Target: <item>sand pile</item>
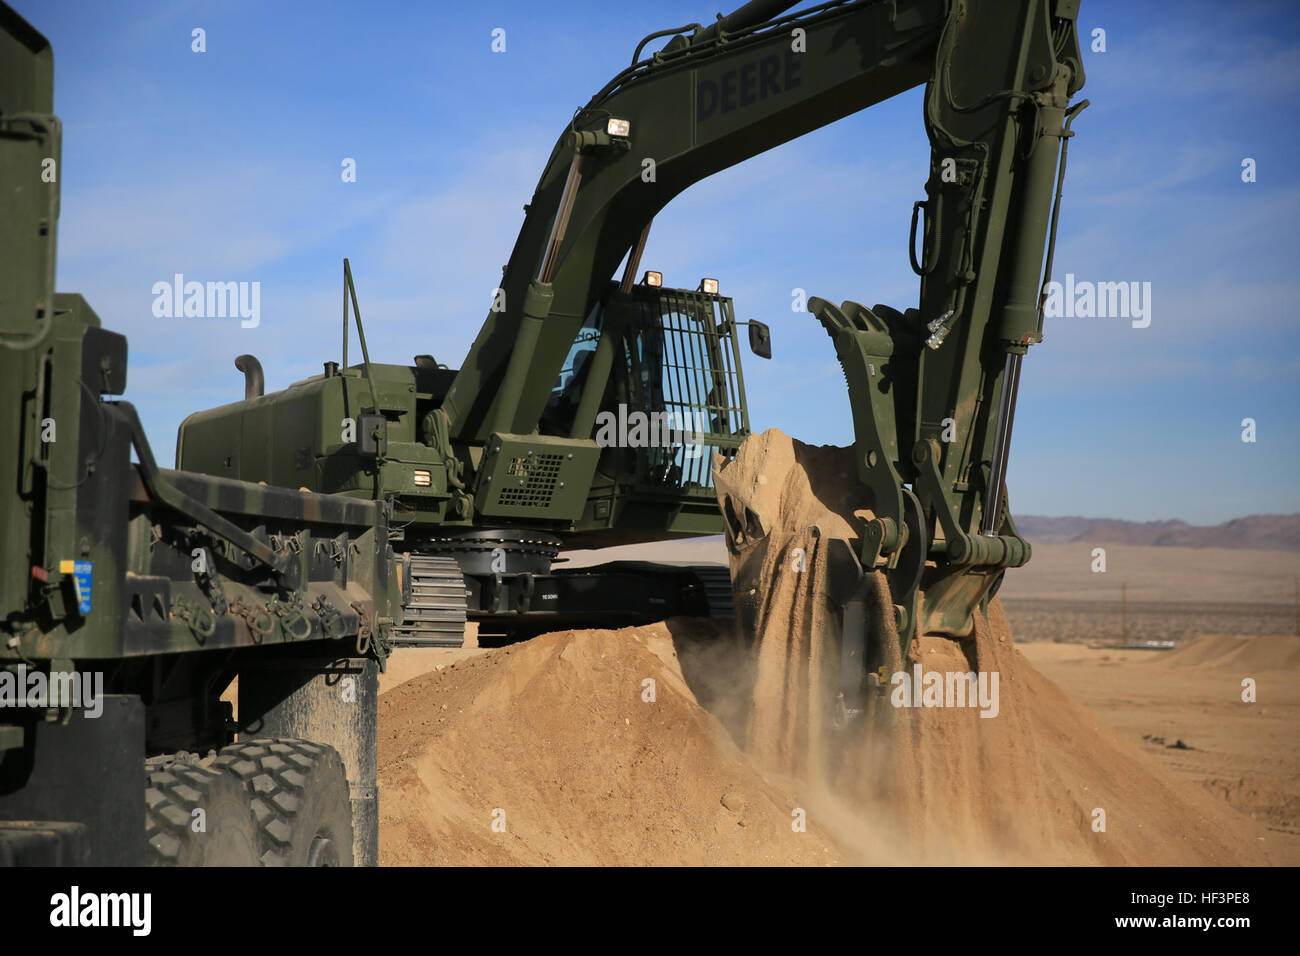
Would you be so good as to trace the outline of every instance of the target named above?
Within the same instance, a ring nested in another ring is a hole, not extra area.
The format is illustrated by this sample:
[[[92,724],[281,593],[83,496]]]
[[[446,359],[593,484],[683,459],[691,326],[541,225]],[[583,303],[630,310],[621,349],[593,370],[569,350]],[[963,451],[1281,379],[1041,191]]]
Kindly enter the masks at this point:
[[[800,806],[799,793],[768,782],[751,766],[719,721],[698,704],[682,673],[674,644],[720,646],[716,628],[707,621],[675,621],[646,628],[549,634],[517,646],[487,653],[409,681],[380,697],[381,863],[386,864],[490,864],[729,865],[838,863],[844,860],[820,824],[795,833],[793,812]]]
[[[1184,668],[1218,669],[1230,672],[1229,676],[1248,675],[1251,671],[1294,670],[1300,669],[1300,637],[1285,635],[1201,635],[1176,649],[1161,655],[1151,663],[1167,667]]]
[[[987,857],[1014,862],[1149,865],[1216,865],[1269,862],[1269,835],[1207,792],[1159,767],[1044,678],[1015,648],[997,600],[991,604],[988,624],[977,618],[974,666],[1000,675],[999,714],[987,720],[970,710],[938,709],[903,710],[895,724],[891,805],[906,816],[909,831],[932,852],[953,854],[958,860]],[[954,641],[928,636],[919,642],[912,657],[929,670],[966,669],[967,657]],[[1105,812],[1106,832],[1094,832],[1099,809]]]

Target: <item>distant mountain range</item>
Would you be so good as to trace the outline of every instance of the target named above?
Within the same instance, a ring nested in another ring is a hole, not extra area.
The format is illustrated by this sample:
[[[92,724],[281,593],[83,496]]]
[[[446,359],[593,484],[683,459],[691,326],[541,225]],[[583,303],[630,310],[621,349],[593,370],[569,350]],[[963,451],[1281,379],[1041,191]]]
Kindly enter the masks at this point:
[[[1215,526],[1195,526],[1179,520],[1144,522],[1076,517],[1017,516],[1016,527],[1031,543],[1046,544],[1077,542],[1160,546],[1209,547],[1300,551],[1300,514],[1285,515],[1253,515],[1231,520]]]

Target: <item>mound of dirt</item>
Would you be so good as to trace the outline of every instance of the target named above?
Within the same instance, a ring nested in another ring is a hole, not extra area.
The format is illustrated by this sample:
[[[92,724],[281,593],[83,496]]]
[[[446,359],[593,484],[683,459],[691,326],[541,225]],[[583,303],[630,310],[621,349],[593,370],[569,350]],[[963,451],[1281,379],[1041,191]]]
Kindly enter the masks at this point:
[[[1270,862],[1269,834],[1208,793],[1158,766],[1037,672],[1014,647],[1000,603],[992,601],[987,622],[978,616],[973,652],[948,638],[924,637],[915,644],[910,663],[941,672],[973,670],[999,674],[998,716],[985,720],[972,708],[906,709],[894,720],[891,756],[892,805],[907,815],[908,831],[933,854],[960,862],[983,860],[1017,863],[1140,865],[1221,865]]]
[[[408,681],[380,698],[381,862],[386,865],[545,864],[582,865],[776,865],[944,863],[1206,865],[1271,862],[1266,832],[1205,790],[1174,777],[1110,731],[1033,669],[1012,645],[996,601],[989,626],[980,621],[975,652],[981,668],[1000,673],[998,717],[984,720],[974,708],[893,709],[875,741],[851,738],[823,723],[821,738],[744,754],[726,725],[754,728],[753,707],[736,708],[738,684],[753,692],[737,647],[703,621],[674,621],[645,628],[557,633],[472,658]],[[970,662],[957,641],[925,636],[913,656],[925,671],[965,670]],[[781,760],[804,745],[830,756],[830,773],[810,779],[810,762]],[[791,827],[801,810],[807,832]],[[653,679],[654,701],[642,699]]]
[[[1300,637],[1285,635],[1202,635],[1176,649],[1161,655],[1151,663],[1176,668],[1221,669],[1244,673],[1255,671],[1300,669]]]
[[[799,793],[767,781],[751,766],[719,721],[698,704],[679,667],[673,641],[724,642],[710,622],[677,621],[636,629],[548,634],[517,646],[489,652],[408,681],[380,698],[381,864],[813,865],[844,862],[824,828],[816,823],[796,833]]]

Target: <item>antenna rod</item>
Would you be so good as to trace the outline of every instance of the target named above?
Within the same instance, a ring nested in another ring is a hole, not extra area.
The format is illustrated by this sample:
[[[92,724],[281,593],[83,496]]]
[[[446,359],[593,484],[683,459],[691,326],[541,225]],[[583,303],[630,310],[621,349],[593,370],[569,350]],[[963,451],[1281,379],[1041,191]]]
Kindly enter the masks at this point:
[[[359,338],[363,354],[364,372],[371,394],[373,410],[378,413],[380,409],[376,391],[370,371],[370,361],[354,284],[351,273],[349,260],[345,257],[344,262],[345,284],[345,320],[346,322],[347,296],[350,292],[353,316],[354,314]],[[346,324],[345,326],[345,363],[346,361]]]

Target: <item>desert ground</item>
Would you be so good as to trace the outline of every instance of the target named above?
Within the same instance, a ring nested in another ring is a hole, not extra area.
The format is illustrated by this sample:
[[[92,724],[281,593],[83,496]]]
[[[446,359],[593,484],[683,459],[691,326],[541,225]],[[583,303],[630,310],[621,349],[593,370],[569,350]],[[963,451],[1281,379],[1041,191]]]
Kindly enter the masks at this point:
[[[649,627],[550,634],[513,647],[479,651],[470,632],[464,649],[398,650],[380,682],[381,863],[388,864],[804,865],[991,864],[1185,865],[1300,864],[1300,639],[1295,632],[1294,583],[1300,559],[1294,552],[1109,545],[1103,573],[1088,542],[1042,544],[1027,567],[1013,571],[969,642],[923,636],[900,666],[999,672],[1002,719],[982,721],[973,710],[869,711],[864,728],[841,731],[818,718],[816,667],[791,662],[818,658],[815,580],[783,578],[778,561],[764,556],[765,611],[754,647],[743,649],[729,622],[677,619]],[[750,457],[752,504],[781,518],[767,548],[797,544],[810,524],[851,535],[848,506],[817,475],[832,464],[794,455],[773,439]],[[727,563],[720,537],[566,555],[575,564],[630,558],[689,563]],[[1174,650],[1120,650],[1125,640],[1175,640]]]
[[[1234,808],[1288,838],[1285,843],[1300,852],[1300,639],[1292,635],[1201,636],[1172,652],[1124,651],[1077,644],[1042,641],[1021,645],[1022,652],[1037,669],[1135,745],[1152,760],[1226,800]],[[1256,703],[1243,703],[1241,681],[1252,677],[1257,687]]]

